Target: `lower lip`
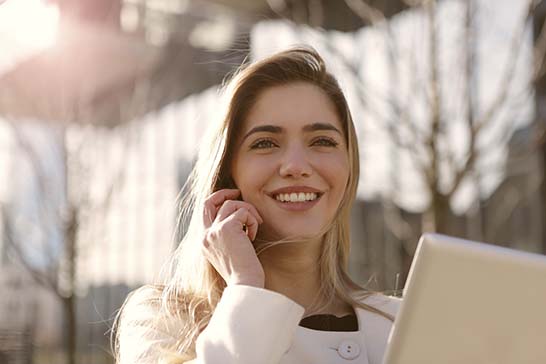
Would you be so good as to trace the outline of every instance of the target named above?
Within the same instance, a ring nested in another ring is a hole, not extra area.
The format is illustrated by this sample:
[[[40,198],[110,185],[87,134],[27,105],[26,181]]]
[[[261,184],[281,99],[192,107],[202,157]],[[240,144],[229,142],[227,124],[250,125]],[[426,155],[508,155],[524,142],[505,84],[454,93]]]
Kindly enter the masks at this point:
[[[305,211],[310,209],[315,205],[316,205],[322,196],[321,196],[319,197],[318,197],[314,200],[310,201],[298,202],[282,202],[272,197],[271,198],[283,209],[290,211]]]

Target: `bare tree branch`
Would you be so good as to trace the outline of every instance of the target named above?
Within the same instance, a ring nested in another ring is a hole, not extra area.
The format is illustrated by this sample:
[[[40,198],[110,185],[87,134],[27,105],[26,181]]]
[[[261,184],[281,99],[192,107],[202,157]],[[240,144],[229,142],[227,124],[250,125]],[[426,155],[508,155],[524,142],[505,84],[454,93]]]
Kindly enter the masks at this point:
[[[38,188],[38,194],[46,197],[39,199],[36,211],[39,216],[37,220],[40,224],[39,228],[46,236],[56,232],[55,228],[59,227],[59,222],[63,220],[62,210],[62,206],[56,205],[52,199],[48,198],[51,194],[46,182],[47,181],[45,169],[34,147],[29,141],[15,121],[8,119],[7,124],[11,127],[12,133],[15,139],[17,149],[21,151],[23,155],[30,164],[33,172],[33,181],[35,181]],[[50,249],[44,249],[43,255],[47,257],[49,262],[53,262],[54,258]]]
[[[475,128],[475,116],[473,103],[474,97],[473,86],[474,88],[474,73],[475,51],[472,39],[474,39],[473,28],[473,18],[474,12],[472,0],[466,0],[464,40],[465,44],[465,61],[464,65],[465,83],[466,119],[469,140],[466,155],[466,159],[462,168],[457,169],[456,164],[452,163],[455,173],[454,181],[447,193],[450,199],[458,189],[465,177],[472,171],[476,158],[476,150],[477,132],[474,132]]]
[[[384,14],[378,9],[372,6],[363,0],[345,0],[345,2],[350,9],[358,16],[365,21],[367,21],[373,25],[376,25],[381,22],[386,20]]]
[[[426,6],[429,29],[429,44],[428,55],[430,62],[430,71],[429,88],[431,95],[431,112],[430,119],[431,131],[427,143],[431,159],[430,168],[427,174],[427,180],[431,190],[437,190],[437,185],[439,178],[438,152],[437,145],[438,139],[441,129],[441,117],[440,112],[441,98],[439,89],[438,62],[438,42],[436,20],[436,1],[430,1]]]
[[[530,0],[528,6],[526,15],[520,27],[519,31],[515,32],[509,49],[508,60],[503,77],[500,82],[499,92],[482,117],[475,123],[472,133],[477,134],[492,121],[505,102],[509,94],[510,86],[514,77],[517,63],[524,38],[528,21],[532,18],[534,8],[536,7],[535,0]]]
[[[451,196],[455,193],[466,176],[473,169],[472,167],[475,162],[477,155],[475,148],[476,141],[480,132],[494,120],[496,116],[505,104],[509,94],[511,85],[515,74],[517,62],[520,52],[528,21],[532,18],[533,11],[536,6],[535,0],[530,0],[528,6],[526,15],[519,29],[513,36],[508,55],[508,62],[502,79],[500,83],[499,92],[485,113],[480,119],[475,121],[473,116],[468,121],[470,129],[469,134],[470,140],[466,154],[466,159],[462,166],[456,171],[454,181],[447,194]],[[468,20],[470,10],[466,11]]]
[[[29,263],[25,257],[25,255],[20,246],[13,238],[12,223],[8,217],[9,216],[8,211],[2,203],[0,206],[0,214],[2,218],[2,222],[4,229],[4,235],[8,247],[14,252],[17,259],[23,267],[30,275],[35,282],[49,290],[59,298],[62,298],[58,292],[55,279],[44,273],[36,269],[31,265]]]

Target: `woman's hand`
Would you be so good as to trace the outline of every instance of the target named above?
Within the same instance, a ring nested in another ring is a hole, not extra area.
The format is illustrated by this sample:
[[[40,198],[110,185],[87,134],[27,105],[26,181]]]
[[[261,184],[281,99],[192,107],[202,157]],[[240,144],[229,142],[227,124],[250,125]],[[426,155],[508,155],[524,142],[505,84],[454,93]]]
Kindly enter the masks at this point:
[[[246,202],[235,200],[240,194],[240,190],[232,189],[222,189],[209,196],[205,202],[203,218],[204,218],[205,234],[202,245],[205,256],[223,278],[227,285],[239,284],[255,286],[263,288],[265,277],[263,268],[255,252],[252,242],[256,237],[258,230],[258,226],[263,220],[254,206]]]

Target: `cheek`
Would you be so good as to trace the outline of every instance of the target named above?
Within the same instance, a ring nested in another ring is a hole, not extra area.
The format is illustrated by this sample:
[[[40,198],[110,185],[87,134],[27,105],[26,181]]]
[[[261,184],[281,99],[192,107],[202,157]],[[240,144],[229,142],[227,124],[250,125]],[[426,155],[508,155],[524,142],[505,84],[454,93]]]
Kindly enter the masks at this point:
[[[325,170],[326,175],[324,176],[328,183],[330,188],[330,197],[328,203],[331,207],[339,208],[339,207],[344,196],[347,188],[347,184],[349,177],[349,170],[348,163],[341,163],[334,165],[326,171]]]
[[[244,199],[250,202],[254,199],[257,193],[259,193],[267,181],[268,177],[270,176],[268,164],[263,160],[259,160],[255,158],[239,158],[238,163],[233,166],[233,178],[237,186],[241,191]]]
[[[347,187],[348,177],[349,177],[349,173],[347,168],[336,168],[331,171],[330,179],[331,183],[331,187],[334,194],[338,200],[341,200],[344,194]]]
[[[326,158],[322,158],[317,161],[316,165],[321,174],[330,186],[331,190],[344,192],[346,187],[350,171],[349,163],[347,157],[343,155],[333,155]]]

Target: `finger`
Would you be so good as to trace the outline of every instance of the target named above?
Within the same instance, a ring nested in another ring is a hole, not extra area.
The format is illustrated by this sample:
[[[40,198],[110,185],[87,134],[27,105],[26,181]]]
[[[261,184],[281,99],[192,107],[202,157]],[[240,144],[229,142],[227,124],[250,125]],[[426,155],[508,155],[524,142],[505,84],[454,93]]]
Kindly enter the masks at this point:
[[[244,208],[239,208],[236,212],[226,219],[228,223],[231,220],[236,220],[240,227],[243,232],[248,236],[251,241],[254,241],[257,235],[259,225],[258,221],[252,213],[248,210]],[[247,230],[245,233],[243,229],[246,224]]]
[[[240,190],[236,189],[222,189],[211,194],[205,201],[204,205],[203,220],[205,227],[209,227],[215,219],[218,211],[225,201],[236,198],[240,195]]]
[[[255,216],[250,215],[249,219],[247,219],[247,224],[246,222],[247,230],[247,235],[251,241],[255,241],[257,234],[259,225],[258,221],[253,217]]]
[[[220,207],[226,200],[235,198],[239,196],[240,194],[240,190],[238,189],[222,189],[213,193],[207,198],[205,204],[209,203],[211,206],[215,206]]]
[[[222,221],[230,215],[239,209],[247,209],[255,218],[259,223],[263,223],[263,219],[260,215],[255,207],[251,204],[247,202],[243,201],[231,200],[227,200],[218,211],[216,217],[217,221]]]

